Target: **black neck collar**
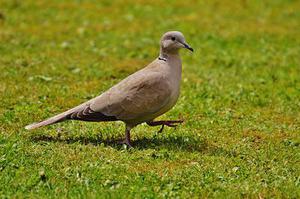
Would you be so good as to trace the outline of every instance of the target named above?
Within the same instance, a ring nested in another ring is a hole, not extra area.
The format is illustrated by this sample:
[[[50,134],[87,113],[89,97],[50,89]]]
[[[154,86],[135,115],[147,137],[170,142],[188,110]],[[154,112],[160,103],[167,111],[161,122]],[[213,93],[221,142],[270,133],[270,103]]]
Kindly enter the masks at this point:
[[[158,59],[166,62],[167,60],[167,59],[162,57],[158,57]]]

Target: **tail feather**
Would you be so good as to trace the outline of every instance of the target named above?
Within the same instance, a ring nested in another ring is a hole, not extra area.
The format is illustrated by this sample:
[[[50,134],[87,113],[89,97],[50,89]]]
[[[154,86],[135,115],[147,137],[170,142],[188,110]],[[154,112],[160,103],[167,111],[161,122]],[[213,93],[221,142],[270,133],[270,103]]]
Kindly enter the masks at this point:
[[[67,120],[70,115],[71,114],[81,109],[86,106],[86,104],[90,102],[91,100],[87,102],[79,105],[73,108],[59,114],[49,118],[43,121],[27,125],[26,127],[25,125],[25,129],[30,130],[32,130],[40,127],[49,125],[53,124]]]
[[[91,100],[87,102],[73,108],[65,112],[59,114],[43,121],[25,126],[25,129],[30,130],[49,125],[53,124],[67,120],[73,120],[92,121],[115,121],[118,119],[114,116],[108,116],[100,112],[96,112],[91,109],[89,105],[89,104]]]
[[[30,130],[35,129],[40,127],[45,126],[56,123],[61,122],[65,120],[67,115],[64,113],[60,113],[62,114],[57,115],[43,121],[35,123],[25,126],[25,129]]]

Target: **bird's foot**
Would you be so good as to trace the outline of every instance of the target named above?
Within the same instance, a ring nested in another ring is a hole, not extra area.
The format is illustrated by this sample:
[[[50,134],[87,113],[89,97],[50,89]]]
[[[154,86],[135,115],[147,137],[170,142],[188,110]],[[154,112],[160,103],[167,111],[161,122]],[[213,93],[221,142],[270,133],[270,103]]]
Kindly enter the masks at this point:
[[[163,131],[165,125],[169,127],[176,127],[178,124],[183,123],[183,120],[164,120],[160,121],[151,121],[146,123],[150,126],[157,126],[161,125],[162,126],[160,130],[157,132],[160,133]]]
[[[123,140],[122,144],[124,144],[128,147],[126,148],[133,148],[131,144],[130,134],[130,130],[131,128],[130,127],[126,125],[125,135],[125,139]]]
[[[132,146],[130,141],[127,141],[126,139],[121,141],[120,140],[119,144],[126,145],[128,149],[129,148],[133,148],[133,146]]]

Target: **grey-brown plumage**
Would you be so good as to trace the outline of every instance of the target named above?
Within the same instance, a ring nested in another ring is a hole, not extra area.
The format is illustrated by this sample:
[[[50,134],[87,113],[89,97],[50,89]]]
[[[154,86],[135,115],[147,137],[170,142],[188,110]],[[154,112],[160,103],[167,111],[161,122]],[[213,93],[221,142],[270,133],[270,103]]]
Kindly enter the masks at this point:
[[[171,109],[177,101],[180,92],[181,70],[181,60],[178,52],[180,48],[186,48],[192,51],[194,50],[186,44],[184,37],[179,31],[172,31],[164,34],[161,39],[160,56],[147,66],[131,75],[126,78],[99,96],[69,110],[41,122],[32,124],[24,127],[29,130],[67,120],[76,120],[100,122],[103,121],[123,121],[126,125],[126,134],[125,143],[130,146],[130,129],[139,124],[145,122],[151,126],[162,125],[166,125],[171,127],[176,126],[175,123],[180,123],[183,121],[154,121],[154,119]]]

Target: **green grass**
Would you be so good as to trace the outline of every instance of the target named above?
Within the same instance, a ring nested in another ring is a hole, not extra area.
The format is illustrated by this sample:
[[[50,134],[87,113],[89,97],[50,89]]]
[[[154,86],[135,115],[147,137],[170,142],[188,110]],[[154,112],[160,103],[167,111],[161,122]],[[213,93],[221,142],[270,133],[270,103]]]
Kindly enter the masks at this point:
[[[70,198],[105,198],[172,198],[176,197],[185,198],[300,198],[300,20],[300,2],[296,0],[242,1],[141,1],[66,1],[2,0],[0,4],[0,93],[1,97],[0,112],[0,198]],[[176,129],[166,128],[163,134],[154,133],[159,129],[141,125],[132,132],[134,149],[127,150],[115,141],[124,137],[124,127],[122,123],[99,123],[67,122],[31,131],[23,130],[25,125],[51,116],[96,96],[123,78],[146,65],[158,55],[158,42],[161,35],[168,30],[178,30],[184,33],[188,43],[195,49],[195,53],[181,51],[183,62],[183,76],[181,96],[175,108],[160,118],[169,119],[184,118],[185,123]]]

